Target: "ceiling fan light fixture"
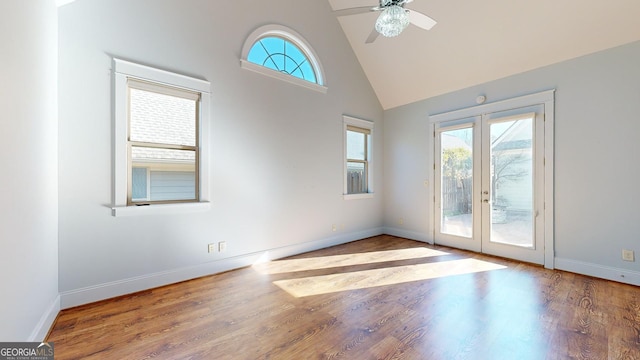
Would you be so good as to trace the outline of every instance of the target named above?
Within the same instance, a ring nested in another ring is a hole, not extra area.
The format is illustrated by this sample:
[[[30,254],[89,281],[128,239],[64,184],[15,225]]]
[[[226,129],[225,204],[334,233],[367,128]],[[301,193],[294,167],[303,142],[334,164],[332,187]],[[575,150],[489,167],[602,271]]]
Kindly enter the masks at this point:
[[[405,9],[397,5],[393,5],[385,8],[376,21],[375,28],[379,33],[386,37],[393,37],[397,36],[409,25],[410,21],[408,13]]]

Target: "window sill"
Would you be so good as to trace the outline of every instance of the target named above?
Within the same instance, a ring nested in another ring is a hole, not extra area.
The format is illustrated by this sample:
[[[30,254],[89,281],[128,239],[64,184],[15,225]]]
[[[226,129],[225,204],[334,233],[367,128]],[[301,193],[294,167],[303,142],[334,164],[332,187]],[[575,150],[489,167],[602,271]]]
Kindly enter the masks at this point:
[[[206,211],[210,209],[210,202],[196,202],[192,203],[161,204],[159,204],[144,206],[117,206],[111,207],[112,211],[112,216],[117,217],[137,216],[156,215],[202,212]]]
[[[344,194],[343,196],[344,200],[350,200],[367,199],[372,198],[374,197],[374,193],[362,193],[360,194]]]
[[[255,64],[243,59],[242,58],[240,62],[242,68],[256,72],[274,78],[297,85],[319,92],[325,94],[327,93],[328,88],[324,86],[301,79],[291,75],[286,74],[270,69],[266,67]]]

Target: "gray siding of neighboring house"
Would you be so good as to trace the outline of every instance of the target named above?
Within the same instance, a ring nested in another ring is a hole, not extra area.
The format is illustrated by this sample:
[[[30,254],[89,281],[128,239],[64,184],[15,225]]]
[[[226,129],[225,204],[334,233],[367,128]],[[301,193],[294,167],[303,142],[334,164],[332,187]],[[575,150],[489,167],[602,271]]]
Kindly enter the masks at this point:
[[[196,183],[195,172],[189,171],[150,171],[146,168],[141,167],[133,168],[132,187],[132,197],[134,201],[142,201],[146,200],[153,201],[186,200],[195,199],[195,193]]]
[[[193,199],[195,198],[195,172],[171,171],[150,171],[150,190],[151,200],[157,201]]]

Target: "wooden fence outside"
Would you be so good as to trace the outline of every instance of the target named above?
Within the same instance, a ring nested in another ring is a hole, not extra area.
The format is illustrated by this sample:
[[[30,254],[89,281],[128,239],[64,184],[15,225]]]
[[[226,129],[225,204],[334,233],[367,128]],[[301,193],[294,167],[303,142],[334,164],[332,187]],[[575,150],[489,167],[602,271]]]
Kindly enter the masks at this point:
[[[368,191],[365,187],[363,179],[364,175],[364,171],[360,169],[347,169],[347,194],[353,194],[364,193]]]
[[[443,213],[449,215],[470,214],[472,210],[472,178],[470,177],[459,179],[452,177],[442,177],[442,207]]]

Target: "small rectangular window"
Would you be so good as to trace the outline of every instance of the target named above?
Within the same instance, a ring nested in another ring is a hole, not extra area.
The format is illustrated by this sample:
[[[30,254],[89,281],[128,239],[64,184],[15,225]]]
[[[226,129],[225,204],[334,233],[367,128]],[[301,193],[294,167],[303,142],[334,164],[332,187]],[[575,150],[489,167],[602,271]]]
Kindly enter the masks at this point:
[[[148,170],[147,168],[135,167],[132,170],[132,197],[133,201],[144,201],[149,200],[149,197]]]
[[[210,83],[204,80],[113,58],[114,64],[114,173],[112,215],[117,216],[126,216],[209,210],[209,134]]]
[[[346,134],[347,138],[347,194],[359,194],[368,192],[368,146],[370,134],[369,130],[348,125]]]
[[[350,198],[354,195],[368,194],[372,193],[371,178],[371,140],[373,128],[373,123],[368,121],[348,117],[344,116],[345,140],[345,184],[344,195]]]

